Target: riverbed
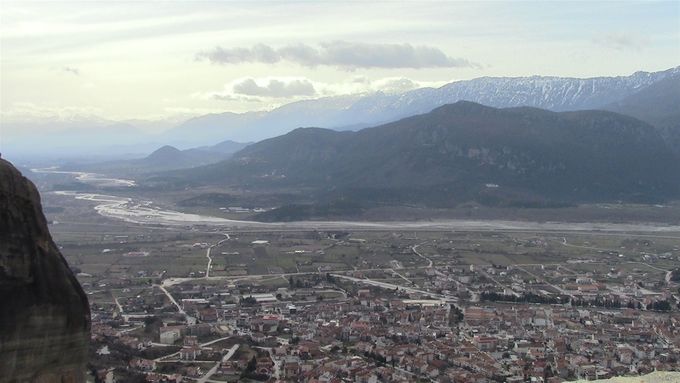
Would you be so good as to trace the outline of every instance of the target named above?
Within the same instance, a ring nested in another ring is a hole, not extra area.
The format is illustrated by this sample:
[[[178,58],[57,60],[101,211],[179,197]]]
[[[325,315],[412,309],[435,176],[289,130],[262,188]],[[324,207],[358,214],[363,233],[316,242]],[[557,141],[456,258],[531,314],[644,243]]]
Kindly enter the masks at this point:
[[[199,225],[237,228],[308,229],[340,230],[347,229],[384,230],[483,230],[546,231],[563,232],[576,231],[612,233],[631,232],[645,232],[660,235],[667,233],[680,233],[680,226],[651,223],[593,223],[541,222],[498,220],[469,220],[457,219],[414,221],[384,221],[380,222],[358,221],[309,221],[269,223],[241,220],[234,220],[218,217],[180,212],[158,206],[154,201],[96,193],[69,191],[56,191],[55,194],[72,197],[78,200],[95,203],[94,209],[102,216],[131,223],[145,225]],[[49,168],[36,170],[43,173],[71,174],[79,181],[97,186],[114,185],[121,187],[134,187],[134,180],[116,179],[93,173],[77,172],[67,172]]]

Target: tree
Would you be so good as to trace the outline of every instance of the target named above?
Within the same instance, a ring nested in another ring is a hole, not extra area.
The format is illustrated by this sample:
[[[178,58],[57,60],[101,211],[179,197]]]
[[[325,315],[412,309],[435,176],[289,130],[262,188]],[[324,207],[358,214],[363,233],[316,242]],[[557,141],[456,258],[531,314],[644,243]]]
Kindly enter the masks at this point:
[[[667,300],[662,300],[664,301],[659,301],[653,302],[647,305],[647,310],[660,311],[670,311],[672,307],[669,301]]]
[[[239,299],[240,304],[246,306],[252,306],[256,304],[257,303],[256,299],[251,296],[248,297]]]
[[[254,355],[248,363],[246,369],[247,372],[253,372],[256,370],[257,364],[257,360],[255,356]]]

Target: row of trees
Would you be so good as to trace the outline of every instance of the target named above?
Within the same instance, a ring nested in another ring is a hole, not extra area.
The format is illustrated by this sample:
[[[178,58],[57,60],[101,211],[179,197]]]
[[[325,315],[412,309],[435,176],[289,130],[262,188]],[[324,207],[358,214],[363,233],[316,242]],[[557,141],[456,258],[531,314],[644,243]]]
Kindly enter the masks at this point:
[[[480,299],[484,301],[490,301],[494,302],[498,301],[505,302],[530,303],[552,304],[556,304],[565,303],[558,297],[548,297],[536,294],[530,292],[519,295],[507,294],[492,292],[481,292]]]
[[[482,292],[479,298],[484,301],[501,302],[533,303],[552,304],[567,303],[558,297],[547,297],[531,293],[525,293],[518,296],[509,294],[505,294],[493,292]],[[593,299],[571,299],[568,301],[572,307],[600,307],[617,309],[624,307],[635,309],[643,309],[643,305],[639,302],[629,301],[624,304],[618,299],[599,296]],[[673,306],[671,302],[666,300],[649,303],[644,309],[655,311],[668,311],[672,310]]]

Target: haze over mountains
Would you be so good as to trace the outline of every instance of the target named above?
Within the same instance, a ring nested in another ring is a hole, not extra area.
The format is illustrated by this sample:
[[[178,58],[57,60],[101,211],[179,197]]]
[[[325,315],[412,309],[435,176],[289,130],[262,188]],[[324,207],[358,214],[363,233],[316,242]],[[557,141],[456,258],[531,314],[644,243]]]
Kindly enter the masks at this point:
[[[297,127],[309,126],[348,130],[371,126],[418,114],[426,113],[439,106],[463,100],[476,102],[495,107],[529,106],[556,111],[600,109],[607,105],[621,101],[657,82],[680,76],[680,66],[664,71],[651,73],[647,72],[637,72],[629,76],[590,78],[586,79],[538,76],[526,77],[484,77],[471,80],[453,82],[438,88],[422,88],[399,94],[374,93],[362,96],[331,97],[290,103],[266,113],[260,112],[240,114],[228,113],[198,117],[185,122],[168,133],[170,138],[212,136],[220,131],[229,134],[227,138],[238,141],[255,141],[283,134]]]
[[[5,137],[5,150],[37,154],[57,152],[66,153],[101,153],[104,146],[112,152],[126,155],[148,153],[164,145],[172,145],[182,149],[208,145],[225,140],[245,142],[256,141],[284,134],[298,127],[311,126],[342,130],[354,130],[393,121],[417,114],[426,113],[439,106],[462,100],[472,101],[495,107],[531,106],[555,111],[605,109],[623,112],[631,111],[637,117],[652,123],[660,123],[671,127],[678,117],[671,114],[680,101],[675,84],[680,76],[680,66],[660,72],[637,72],[629,76],[590,78],[586,79],[538,76],[524,77],[486,77],[450,83],[439,88],[422,88],[398,94],[374,93],[320,98],[290,103],[267,112],[260,112],[211,114],[190,119],[173,127],[166,121],[156,127],[156,133],[150,134],[143,127],[148,127],[149,122],[134,121],[118,122],[102,120],[91,121],[86,120],[61,121],[59,133],[49,134],[45,128],[38,141],[35,136]],[[652,108],[644,107],[641,99],[653,100],[655,96],[662,99],[662,104],[650,100]],[[87,146],[75,150],[78,142],[87,142]],[[657,96],[663,92],[669,93],[671,97]],[[657,117],[657,111],[669,115]],[[658,108],[666,104],[664,112]]]
[[[133,175],[156,174],[145,187],[195,188],[204,186],[257,192],[246,203],[263,202],[285,208],[283,217],[271,212],[264,219],[295,218],[312,206],[341,211],[376,205],[414,205],[432,207],[453,207],[469,202],[502,207],[552,207],[580,203],[617,201],[655,203],[679,197],[680,177],[676,164],[680,161],[680,67],[654,73],[638,72],[630,76],[581,79],[536,76],[523,78],[483,78],[452,83],[437,89],[425,88],[399,94],[334,97],[296,102],[268,112],[210,115],[196,118],[163,133],[169,143],[190,133],[194,140],[228,134],[245,138],[281,134],[250,145],[227,140],[218,144],[182,150],[166,144],[143,158],[89,164],[73,163],[68,169]],[[192,204],[211,204],[218,201],[239,205],[239,199],[233,195],[194,196]],[[373,128],[365,128],[370,121],[398,120]],[[446,104],[448,100],[473,99],[481,102],[462,101]],[[291,129],[298,125],[318,127]],[[345,125],[334,130],[323,127]],[[308,204],[291,208],[290,204]]]
[[[109,172],[121,173],[129,174],[188,168],[215,163],[227,159],[240,150],[247,146],[247,143],[240,143],[228,140],[211,146],[205,146],[189,149],[181,150],[169,145],[166,145],[154,151],[146,157],[128,160],[117,160],[87,164],[81,162],[67,163],[62,167],[66,170]]]

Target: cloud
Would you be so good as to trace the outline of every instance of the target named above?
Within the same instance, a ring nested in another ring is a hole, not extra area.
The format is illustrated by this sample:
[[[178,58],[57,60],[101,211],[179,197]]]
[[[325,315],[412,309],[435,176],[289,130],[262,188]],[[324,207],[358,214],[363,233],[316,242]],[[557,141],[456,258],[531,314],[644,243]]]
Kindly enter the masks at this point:
[[[66,66],[62,68],[63,71],[74,75],[78,76],[80,75],[80,71],[78,68]]]
[[[331,96],[342,96],[366,94],[377,92],[392,94],[397,94],[423,87],[440,87],[449,81],[419,81],[404,77],[390,77],[373,79],[363,76],[354,76],[338,82],[324,82],[316,81],[303,77],[290,77],[240,78],[224,85],[223,89],[218,91],[200,92],[193,93],[191,97],[195,99],[243,103],[243,102],[267,104],[277,106],[283,103],[297,100]]]
[[[637,36],[623,32],[617,33],[610,33],[595,37],[593,40],[596,44],[617,50],[641,50],[649,43],[649,39],[645,36]]]
[[[348,70],[353,70],[359,68],[413,68],[458,67],[479,67],[479,65],[462,58],[450,57],[438,48],[424,45],[363,43],[349,42],[337,40],[320,44],[316,47],[304,44],[288,45],[278,48],[274,48],[264,44],[257,44],[250,48],[223,48],[218,46],[212,50],[199,52],[195,58],[199,60],[207,60],[213,63],[220,64],[259,63],[273,64],[283,61],[287,61],[310,67],[321,66],[334,66]]]
[[[373,86],[377,89],[384,92],[389,93],[400,93],[404,92],[418,88],[423,86],[421,84],[415,81],[408,78],[400,77],[402,78],[387,78],[375,81]]]
[[[259,82],[251,78],[247,78],[233,84],[232,89],[234,93],[249,96],[255,96],[277,98],[289,98],[301,96],[314,96],[316,93],[313,83],[306,79],[292,79],[288,80],[274,79],[270,79]]]
[[[235,95],[231,94],[221,93],[214,93],[210,95],[210,99],[221,101],[225,101],[248,102],[262,102],[264,99],[257,97],[248,97]]]

